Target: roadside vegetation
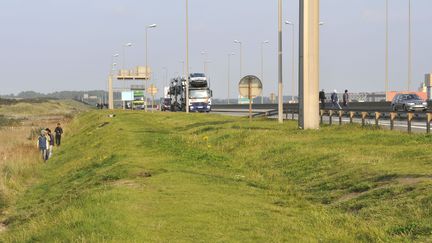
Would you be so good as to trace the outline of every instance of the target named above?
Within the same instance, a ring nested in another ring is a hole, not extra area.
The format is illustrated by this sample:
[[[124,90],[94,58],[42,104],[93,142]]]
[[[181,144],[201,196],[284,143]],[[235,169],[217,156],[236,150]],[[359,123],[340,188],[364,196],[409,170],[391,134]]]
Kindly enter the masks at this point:
[[[213,115],[167,113],[117,112],[114,118],[108,117],[108,112],[96,111],[85,113],[71,123],[67,139],[54,158],[39,173],[37,183],[19,196],[15,207],[11,208],[5,221],[8,228],[0,237],[5,242],[37,241],[42,242],[70,241],[91,242],[272,242],[385,242],[428,241],[432,239],[432,161],[430,157],[432,137],[425,135],[412,135],[357,126],[325,127],[318,131],[300,131],[292,121],[280,126],[271,120],[259,120],[249,123],[246,119]]]
[[[43,166],[36,145],[36,139],[42,128],[50,127],[54,129],[56,122],[68,123],[72,117],[82,111],[88,110],[88,108],[81,104],[73,101],[47,100],[22,100],[21,101],[0,99],[0,223],[0,231],[5,230],[8,216],[16,203],[17,197],[22,193],[31,185],[35,183],[40,175],[40,170]]]

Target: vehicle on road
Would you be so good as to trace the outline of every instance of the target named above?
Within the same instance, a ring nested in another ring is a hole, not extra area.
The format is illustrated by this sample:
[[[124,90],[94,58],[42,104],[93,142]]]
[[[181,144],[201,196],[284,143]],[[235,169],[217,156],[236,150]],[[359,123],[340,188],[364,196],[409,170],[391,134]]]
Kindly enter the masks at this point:
[[[161,98],[160,104],[161,108],[161,111],[169,111],[171,108],[171,99],[169,98]]]
[[[397,94],[394,98],[391,104],[392,110],[395,111],[401,111],[399,110],[406,111],[426,111],[428,108],[428,103],[420,98],[417,94]]]
[[[209,86],[209,83],[205,74],[199,73],[192,73],[189,78],[189,110],[192,112],[210,112],[212,103],[212,91]],[[180,77],[172,80],[168,91],[170,99],[171,107],[171,111],[186,111],[186,79]]]

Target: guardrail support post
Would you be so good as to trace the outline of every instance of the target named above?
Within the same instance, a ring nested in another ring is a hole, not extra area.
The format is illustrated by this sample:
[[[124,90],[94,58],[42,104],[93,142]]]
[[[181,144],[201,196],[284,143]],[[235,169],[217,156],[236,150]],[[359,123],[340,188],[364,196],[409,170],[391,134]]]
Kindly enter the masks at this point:
[[[344,112],[343,111],[339,111],[339,125],[342,125],[342,117]]]
[[[292,109],[292,120],[295,120],[295,109]]]
[[[354,112],[350,112],[349,114],[350,120],[350,124],[353,124],[353,120],[355,113]]]
[[[426,125],[427,131],[427,133],[430,134],[431,130],[431,129],[432,113],[427,113],[426,115],[427,123],[427,127]]]
[[[332,122],[333,110],[330,110],[329,113],[329,125],[332,125]]]
[[[365,126],[365,120],[368,114],[367,112],[363,112],[361,113],[362,121],[362,126]]]
[[[393,112],[391,112],[390,115],[390,130],[394,130],[394,121],[397,115],[397,113]]]
[[[325,113],[325,110],[320,110],[320,123],[322,126],[323,122],[323,117]]]
[[[381,117],[381,113],[379,112],[375,112],[375,123],[376,127],[379,127],[379,121]]]
[[[411,133],[412,131],[412,127],[413,113],[408,113],[407,117],[408,127],[408,133]]]

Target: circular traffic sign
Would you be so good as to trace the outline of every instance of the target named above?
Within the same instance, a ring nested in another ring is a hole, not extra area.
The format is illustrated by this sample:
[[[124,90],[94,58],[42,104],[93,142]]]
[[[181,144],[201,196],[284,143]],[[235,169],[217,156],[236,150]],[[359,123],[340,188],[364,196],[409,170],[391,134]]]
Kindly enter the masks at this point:
[[[257,97],[261,95],[263,86],[261,80],[257,77],[253,75],[249,75],[242,78],[239,83],[239,92],[242,97],[253,98]]]

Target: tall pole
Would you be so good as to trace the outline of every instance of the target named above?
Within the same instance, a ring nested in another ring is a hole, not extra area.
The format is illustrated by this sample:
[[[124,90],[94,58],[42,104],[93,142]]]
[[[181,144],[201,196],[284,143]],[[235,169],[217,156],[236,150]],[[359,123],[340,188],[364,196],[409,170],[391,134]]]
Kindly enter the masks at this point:
[[[299,118],[299,127],[303,129],[319,129],[319,100],[318,96],[319,90],[319,12],[320,0],[300,0],[300,16],[299,61],[299,103],[300,107]]]
[[[385,86],[386,100],[387,98],[387,94],[389,90],[389,13],[388,4],[388,0],[386,0],[386,48],[385,67]]]
[[[186,113],[189,113],[189,15],[188,4],[188,0],[186,0],[186,78],[186,88]]]
[[[264,45],[269,43],[269,42],[267,39],[266,41],[262,41],[261,44],[261,79],[264,84]],[[264,96],[264,94],[262,94],[261,97],[261,104],[263,104]]]
[[[408,46],[408,90],[409,92],[411,88],[412,76],[412,36],[412,25],[411,20],[412,22],[411,15],[411,0],[409,0],[409,23],[408,43],[409,43]]]
[[[279,16],[278,23],[278,53],[278,71],[279,75],[278,88],[278,119],[279,123],[283,123],[283,85],[282,81],[283,77],[283,73],[282,71],[283,67],[282,63],[283,59],[282,52],[282,0],[278,0],[278,18]]]
[[[228,79],[227,92],[228,104],[230,104],[230,81],[231,77],[230,72],[231,61],[230,60],[232,55],[233,57],[234,53],[229,53],[228,56]]]
[[[292,27],[292,100],[294,103],[295,89],[295,27],[293,22]]]

